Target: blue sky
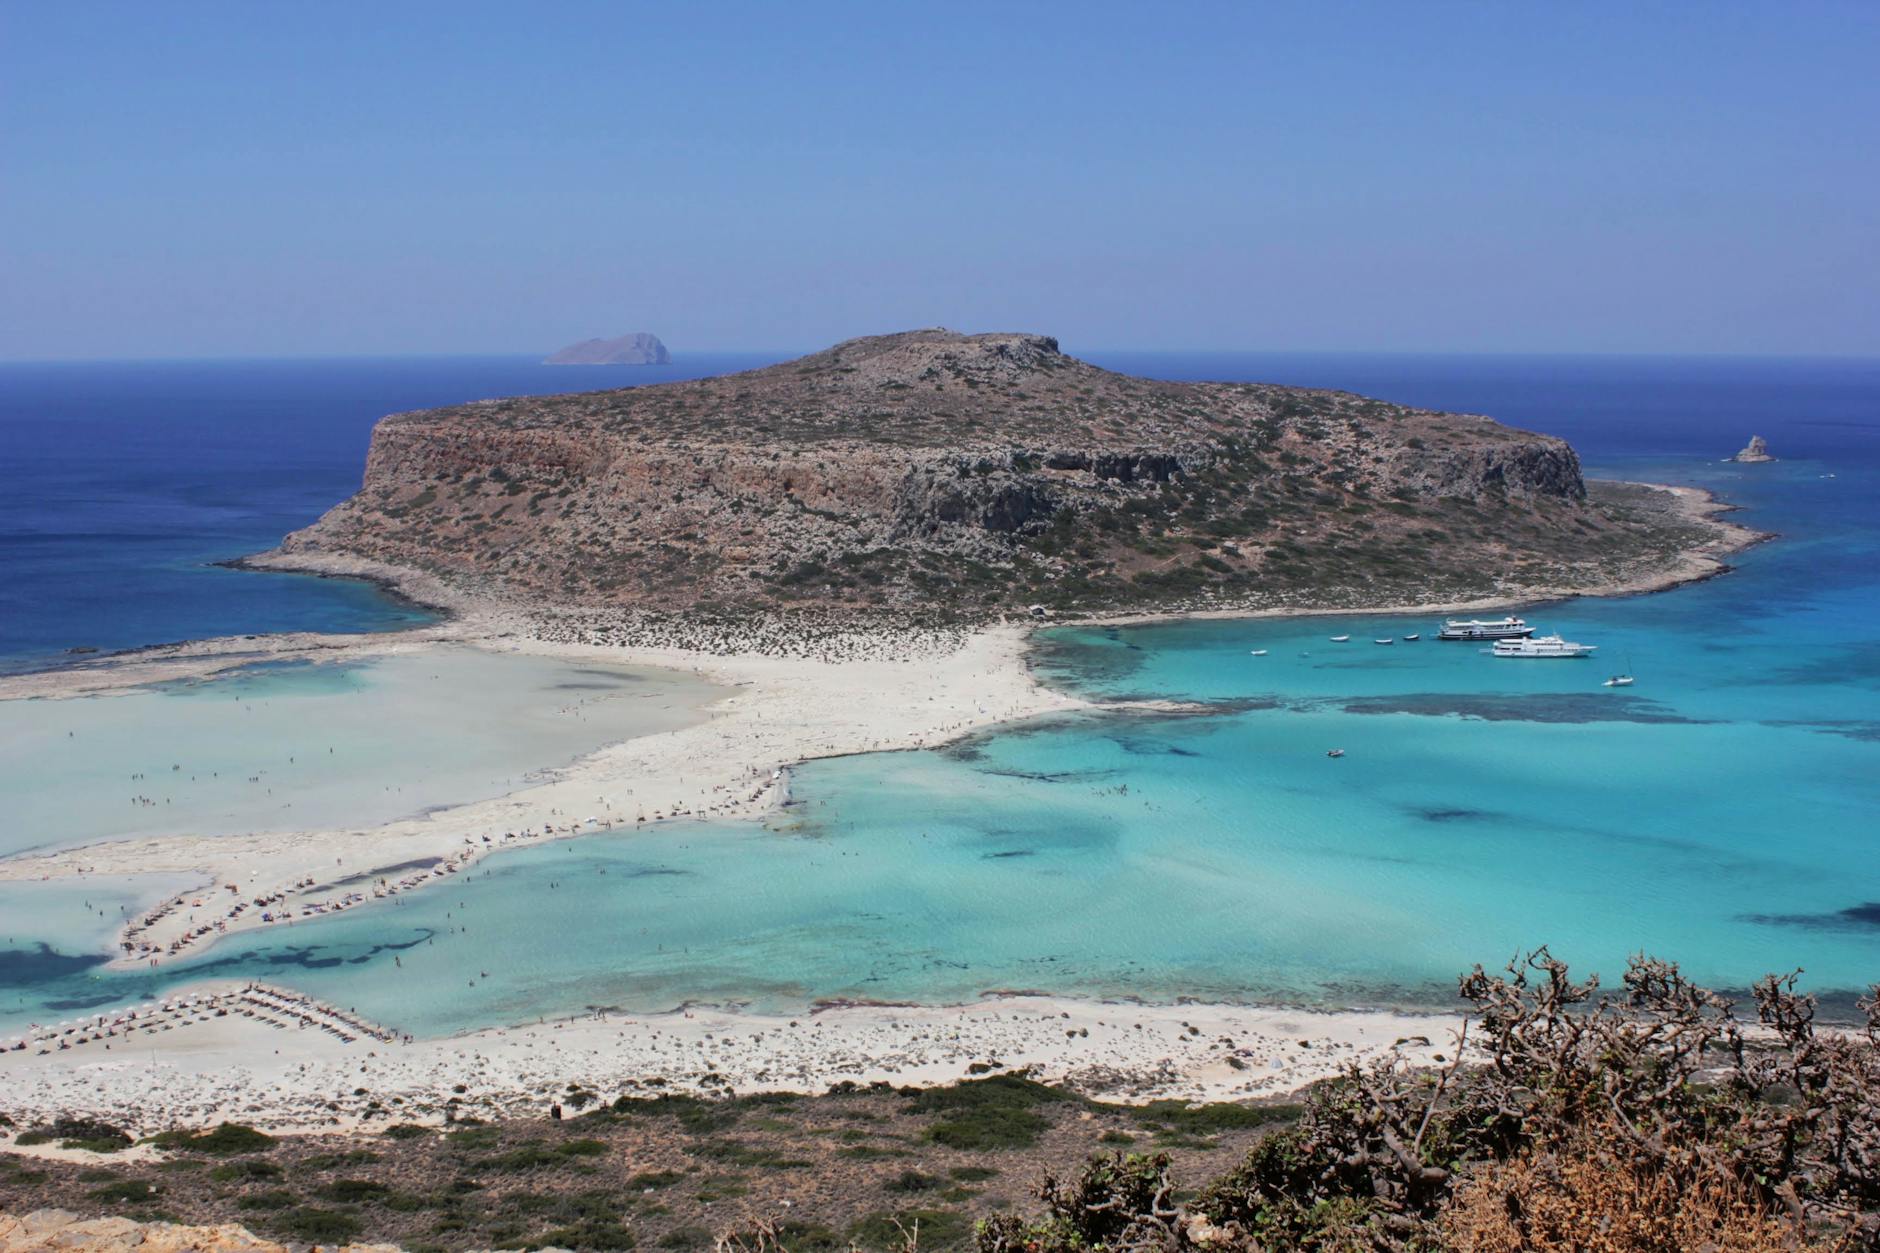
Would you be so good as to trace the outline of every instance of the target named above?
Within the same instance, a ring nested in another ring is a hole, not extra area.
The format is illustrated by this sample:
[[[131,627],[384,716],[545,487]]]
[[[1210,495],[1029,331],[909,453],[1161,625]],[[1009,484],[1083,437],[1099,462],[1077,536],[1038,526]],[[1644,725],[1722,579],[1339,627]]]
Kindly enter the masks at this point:
[[[864,4],[96,3],[76,0],[0,7],[0,358],[544,351],[576,338],[648,328],[684,350],[812,348],[851,335],[924,325],[1054,332],[1070,347],[1877,354],[1880,336],[1880,4]]]

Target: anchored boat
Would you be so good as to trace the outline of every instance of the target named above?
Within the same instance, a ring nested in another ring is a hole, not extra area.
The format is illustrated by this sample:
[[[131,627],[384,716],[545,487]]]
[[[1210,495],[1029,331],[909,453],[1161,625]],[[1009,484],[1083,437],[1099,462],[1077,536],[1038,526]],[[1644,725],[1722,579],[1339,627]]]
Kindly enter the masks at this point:
[[[1589,657],[1598,646],[1569,642],[1557,634],[1543,637],[1499,640],[1495,642],[1491,651],[1494,657],[1575,659]]]
[[[1500,620],[1462,620],[1452,619],[1444,622],[1437,635],[1438,640],[1500,640],[1522,638],[1532,635],[1534,628],[1528,625],[1523,618],[1510,616]]]

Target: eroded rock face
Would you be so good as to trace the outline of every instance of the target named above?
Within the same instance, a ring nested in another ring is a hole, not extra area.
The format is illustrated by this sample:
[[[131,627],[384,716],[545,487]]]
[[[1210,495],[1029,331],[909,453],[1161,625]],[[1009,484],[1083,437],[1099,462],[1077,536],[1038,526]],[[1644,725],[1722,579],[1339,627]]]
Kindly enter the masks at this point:
[[[853,340],[797,361],[721,378],[565,396],[492,401],[386,417],[375,430],[361,492],[282,544],[286,554],[343,554],[425,570],[469,590],[569,604],[681,609],[697,605],[965,606],[1142,604],[1176,591],[1233,594],[1280,583],[1380,577],[1352,565],[1358,546],[1375,546],[1381,573],[1396,578],[1408,557],[1465,571],[1518,556],[1524,527],[1540,538],[1576,536],[1618,525],[1587,507],[1578,458],[1565,442],[1475,417],[1419,410],[1342,393],[1259,385],[1173,383],[1114,374],[1065,355],[1049,336],[928,331]]]
[[[1756,463],[1775,460],[1768,452],[1766,441],[1759,435],[1753,435],[1746,446],[1735,455],[1733,460],[1742,463]]]

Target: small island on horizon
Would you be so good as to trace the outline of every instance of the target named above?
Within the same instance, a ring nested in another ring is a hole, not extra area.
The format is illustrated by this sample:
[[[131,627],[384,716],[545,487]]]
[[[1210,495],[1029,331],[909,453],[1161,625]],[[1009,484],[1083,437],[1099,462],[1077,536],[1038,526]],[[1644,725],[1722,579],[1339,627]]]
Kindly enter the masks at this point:
[[[646,332],[636,332],[609,339],[592,338],[564,347],[543,360],[545,365],[635,365],[668,364],[671,359],[669,351],[656,335]]]

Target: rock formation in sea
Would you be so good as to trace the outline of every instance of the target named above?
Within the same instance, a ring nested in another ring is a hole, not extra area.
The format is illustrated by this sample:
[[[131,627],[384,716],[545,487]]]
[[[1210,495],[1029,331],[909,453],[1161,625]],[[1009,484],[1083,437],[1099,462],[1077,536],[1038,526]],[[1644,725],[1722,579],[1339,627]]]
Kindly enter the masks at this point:
[[[1742,463],[1756,463],[1774,461],[1773,457],[1768,453],[1766,441],[1759,435],[1753,435],[1746,446],[1733,457],[1734,461]]]
[[[670,354],[661,341],[650,333],[640,332],[609,339],[592,338],[566,347],[545,358],[544,365],[624,365],[666,364],[670,362]]]
[[[1669,552],[1651,512],[1587,489],[1576,452],[1563,441],[1474,416],[1435,412],[1340,392],[1246,383],[1178,383],[1116,374],[1064,354],[1054,338],[1028,333],[963,334],[934,329],[855,339],[797,360],[730,376],[563,396],[493,400],[387,417],[374,430],[362,491],[283,543],[286,562],[361,559],[421,570],[466,592],[549,606],[734,612],[804,606],[982,618],[1042,605],[1054,609],[1366,604],[1444,600],[1600,582]]]

